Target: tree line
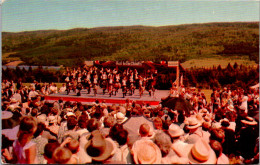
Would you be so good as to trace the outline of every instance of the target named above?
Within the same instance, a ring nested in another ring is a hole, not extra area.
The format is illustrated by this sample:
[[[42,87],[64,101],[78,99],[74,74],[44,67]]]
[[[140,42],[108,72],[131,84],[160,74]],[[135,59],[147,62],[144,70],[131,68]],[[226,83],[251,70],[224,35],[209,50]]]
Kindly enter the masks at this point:
[[[252,66],[238,65],[236,62],[234,65],[228,64],[228,66],[224,68],[221,67],[221,65],[217,66],[213,66],[212,68],[194,68],[186,69],[184,73],[184,82],[183,82],[185,86],[194,87],[199,87],[208,89],[212,89],[215,87],[221,87],[228,86],[234,89],[240,87],[245,89],[248,87],[259,83],[259,65],[256,67]],[[16,69],[9,69],[11,68],[2,69],[2,79],[12,80],[16,83],[19,79],[23,82],[32,83],[35,79],[39,82],[64,82],[62,76],[63,70],[49,70],[43,69],[40,65],[36,70],[31,67],[27,70],[16,67]],[[166,83],[164,84],[158,84],[158,89],[168,89],[171,87],[171,83],[167,81],[164,82],[158,81],[160,83]],[[157,75],[161,77],[164,75]]]

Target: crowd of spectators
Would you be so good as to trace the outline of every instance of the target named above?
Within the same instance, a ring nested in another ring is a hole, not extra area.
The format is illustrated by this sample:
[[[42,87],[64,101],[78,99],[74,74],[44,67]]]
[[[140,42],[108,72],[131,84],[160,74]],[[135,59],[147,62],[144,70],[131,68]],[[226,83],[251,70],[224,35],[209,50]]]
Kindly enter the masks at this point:
[[[54,93],[65,89],[64,84],[59,90],[53,83],[41,85],[36,81],[27,87],[20,82],[15,83],[11,81],[3,80],[2,85],[2,122],[3,126],[2,135],[1,163],[28,164],[38,163],[43,164],[81,164],[92,163],[115,164],[187,164],[191,163],[200,164],[250,164],[259,162],[259,121],[254,118],[259,108],[259,89],[240,89],[232,90],[228,88],[214,89],[209,102],[207,101],[204,93],[199,89],[181,87],[177,88],[173,83],[169,97],[178,97],[189,101],[193,108],[189,115],[182,110],[171,109],[162,105],[154,106],[147,104],[138,104],[133,100],[127,99],[125,104],[117,104],[109,105],[104,102],[96,101],[90,104],[84,104],[80,102],[59,101],[51,102],[45,100],[44,96],[49,93]],[[145,122],[136,130],[136,136],[130,136],[131,132],[123,125],[130,119],[141,115],[153,122],[152,126]],[[64,74],[68,77],[75,75],[74,79],[78,79],[89,72],[74,71]],[[105,72],[113,74],[114,70]],[[127,74],[127,69],[123,74]]]

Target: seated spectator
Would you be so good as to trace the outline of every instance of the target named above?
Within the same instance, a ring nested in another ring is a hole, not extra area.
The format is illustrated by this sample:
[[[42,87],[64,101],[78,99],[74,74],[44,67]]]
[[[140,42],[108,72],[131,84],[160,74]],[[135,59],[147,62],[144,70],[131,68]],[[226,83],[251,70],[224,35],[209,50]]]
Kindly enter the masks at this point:
[[[59,93],[62,93],[66,91],[66,85],[64,84],[63,83],[59,90]]]

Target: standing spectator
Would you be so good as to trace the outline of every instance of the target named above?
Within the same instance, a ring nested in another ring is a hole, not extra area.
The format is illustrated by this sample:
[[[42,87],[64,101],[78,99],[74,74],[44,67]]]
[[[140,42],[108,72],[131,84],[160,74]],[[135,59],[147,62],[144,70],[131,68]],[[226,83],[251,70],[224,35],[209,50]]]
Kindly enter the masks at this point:
[[[34,134],[37,129],[37,122],[33,117],[29,116],[25,116],[21,121],[18,133],[18,139],[14,141],[13,145],[13,149],[14,157],[12,157],[16,160],[15,162],[19,164],[32,164],[37,163],[37,159],[36,154],[37,156],[36,147],[36,142],[35,144],[32,140]]]
[[[42,136],[43,132],[45,128],[45,125],[42,123],[38,123],[36,132],[34,134],[34,139],[32,139],[36,144],[37,151],[37,155],[38,163],[41,164],[46,164],[46,160],[45,160],[43,155],[44,151],[44,148],[47,143],[48,143],[48,139],[47,139],[43,137]]]

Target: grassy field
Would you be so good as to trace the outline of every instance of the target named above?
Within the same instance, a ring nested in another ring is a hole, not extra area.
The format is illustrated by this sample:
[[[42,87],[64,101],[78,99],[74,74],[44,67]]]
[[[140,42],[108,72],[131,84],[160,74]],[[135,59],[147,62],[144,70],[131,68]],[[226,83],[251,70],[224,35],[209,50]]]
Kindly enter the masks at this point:
[[[8,57],[11,55],[17,53],[15,52],[11,52],[9,53],[3,53],[2,56],[2,60],[8,63],[9,62],[18,61],[22,60],[18,57]]]
[[[222,68],[225,68],[228,64],[229,63],[234,66],[235,62],[239,65],[244,64],[242,65],[250,66],[248,65],[253,66],[257,64],[253,61],[249,61],[251,60],[244,58],[246,57],[235,57],[229,58],[219,57],[215,57],[213,58],[195,59],[189,60],[181,64],[185,69],[193,67],[202,68],[200,67],[209,68],[213,68],[211,67],[221,65]]]

